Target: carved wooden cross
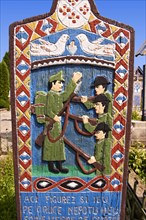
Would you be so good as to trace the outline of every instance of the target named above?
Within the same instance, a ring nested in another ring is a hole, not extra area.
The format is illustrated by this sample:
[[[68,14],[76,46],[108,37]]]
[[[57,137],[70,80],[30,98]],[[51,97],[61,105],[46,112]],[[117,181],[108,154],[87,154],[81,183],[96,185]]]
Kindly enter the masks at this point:
[[[134,46],[134,30],[127,25],[102,17],[97,10],[93,0],[54,0],[50,13],[43,15],[26,19],[20,22],[13,23],[10,28],[11,81],[11,104],[12,110],[15,175],[17,206],[18,219],[60,220],[83,219],[102,219],[123,220],[125,216],[126,188],[131,121],[133,68]],[[44,135],[41,141],[41,148],[36,141],[40,134]],[[53,122],[49,128],[49,120]]]

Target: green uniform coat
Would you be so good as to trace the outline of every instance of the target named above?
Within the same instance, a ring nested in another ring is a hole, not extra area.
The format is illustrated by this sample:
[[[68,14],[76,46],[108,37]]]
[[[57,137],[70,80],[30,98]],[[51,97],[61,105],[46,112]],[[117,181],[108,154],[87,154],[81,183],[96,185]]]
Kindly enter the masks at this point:
[[[104,93],[103,93],[108,99],[110,101],[108,107],[108,113],[111,114],[112,114],[112,95],[110,93],[106,92]],[[91,109],[94,108],[95,103],[90,102],[92,101],[87,100],[87,102],[83,103],[86,107],[87,109]]]
[[[76,87],[76,83],[75,83],[71,80],[67,87],[66,87],[65,91],[61,93],[53,91],[50,90],[47,95],[46,114],[46,116],[48,116],[53,119],[55,115],[56,115],[60,112],[63,107],[63,104],[69,97],[73,92]],[[50,142],[47,135],[46,135],[44,140],[43,149],[43,160],[48,161],[61,161],[66,160],[65,153],[64,143],[63,138],[61,138],[57,141],[54,143]],[[54,139],[59,136],[62,130],[62,127],[61,122],[55,122],[51,131],[50,132],[52,138]],[[46,126],[47,128],[47,124],[46,122]]]
[[[106,113],[104,114],[102,114],[98,116],[97,123],[105,122],[105,123],[109,125],[110,129],[112,126],[112,120],[113,120],[110,114]],[[97,124],[94,126],[89,123],[85,123],[84,125],[85,129],[91,133],[94,131],[97,125]]]
[[[112,144],[110,139],[109,138],[105,138],[104,140],[97,141],[95,145],[95,149],[94,154],[96,161],[105,166],[105,168],[102,173],[107,175],[110,175],[111,171],[111,144]],[[96,174],[101,174],[101,172],[98,170],[96,170]]]
[[[103,173],[108,175],[109,174],[111,173],[111,155],[112,137],[110,130],[108,133],[108,138],[106,138],[103,140],[97,141],[95,145],[95,149],[94,154],[96,161],[105,166]],[[110,129],[112,125],[112,118],[110,114],[106,113],[102,115],[99,115],[99,118],[97,120],[98,123],[104,122],[109,125]],[[87,124],[84,124],[85,129],[91,133],[94,131],[97,125],[95,126],[94,126],[89,123],[85,123]],[[101,174],[100,171],[96,170],[96,174]]]

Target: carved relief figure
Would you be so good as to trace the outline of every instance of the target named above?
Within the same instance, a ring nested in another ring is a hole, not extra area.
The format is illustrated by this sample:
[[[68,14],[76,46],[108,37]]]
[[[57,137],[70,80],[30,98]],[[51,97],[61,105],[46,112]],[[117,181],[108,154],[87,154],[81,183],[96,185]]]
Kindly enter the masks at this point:
[[[108,134],[110,130],[111,131],[110,127],[105,123],[103,122],[100,123],[96,125],[98,126],[94,129],[95,133],[94,135],[96,139],[95,149],[94,152],[95,160],[100,163],[104,165],[105,167],[105,169],[103,171],[104,174],[109,175],[111,172],[110,157],[111,159],[111,145],[112,143],[110,138],[108,138]],[[96,170],[96,174],[100,174],[99,170]]]
[[[42,158],[44,161],[48,161],[48,168],[50,172],[56,173],[56,174],[60,172],[64,173],[68,173],[69,169],[62,167],[62,162],[66,160],[64,145],[63,137],[61,136],[60,135],[62,131],[61,120],[61,116],[58,115],[59,113],[62,109],[64,105],[64,102],[66,102],[70,96],[74,91],[77,85],[77,82],[81,79],[82,75],[79,71],[74,73],[72,78],[66,88],[64,92],[63,90],[62,92],[64,79],[62,75],[62,71],[61,71],[56,74],[51,76],[49,79],[49,85],[50,89],[48,93],[46,98],[45,113],[45,117],[50,119],[54,121],[50,128],[49,121],[50,120],[46,121],[45,123],[45,127],[44,132],[45,137],[43,143],[43,154]],[[48,136],[48,131],[50,135],[50,139]],[[50,140],[52,136],[53,140]]]
[[[110,128],[112,125],[112,117],[110,113],[108,111],[108,107],[110,102],[108,98],[103,94],[99,94],[101,95],[96,96],[94,100],[93,101],[95,111],[97,115],[97,120],[98,124],[100,122],[104,122],[108,124]],[[85,127],[91,134],[93,132],[96,126],[94,127],[93,125],[88,127],[87,128],[87,124]],[[89,123],[88,122],[89,117],[85,115],[83,116],[82,116],[84,124],[85,124]]]
[[[107,88],[110,83],[105,77],[101,76],[97,76],[94,81],[93,85],[90,86],[93,87],[95,90],[95,96],[102,94],[104,94],[108,99],[110,101],[108,109],[108,112],[111,113],[112,105],[112,96],[107,90]],[[81,101],[86,107],[88,109],[94,108],[94,104],[90,101],[89,101],[87,96],[82,96]]]
[[[111,172],[110,164],[111,156],[112,135],[110,131],[112,127],[112,96],[111,94],[107,92],[107,87],[110,83],[105,77],[101,76],[97,76],[94,81],[93,85],[91,86],[95,88],[95,97],[92,101],[88,100],[88,96],[82,96],[81,100],[84,105],[85,105],[87,109],[91,109],[94,108],[97,115],[97,125],[102,122],[106,123],[106,128],[108,128],[108,135],[106,135],[106,140],[102,141],[103,142],[99,144],[99,139],[95,147],[95,158],[98,162],[102,163],[105,167],[104,171],[102,171],[106,174],[110,174]],[[85,128],[85,129],[91,133],[96,130],[96,126],[91,125],[89,122],[89,117],[87,116],[83,116],[83,121]],[[103,159],[101,162],[101,151],[103,155]],[[97,174],[99,174],[99,171],[96,171]],[[97,147],[98,150],[96,150]]]
[[[94,106],[95,111],[97,115],[97,125],[94,126],[90,124],[89,119],[89,117],[85,115],[83,116],[82,116],[85,129],[89,132],[91,133],[95,132],[95,136],[97,141],[95,147],[95,153],[94,156],[96,157],[91,159],[93,160],[92,163],[95,160],[105,166],[103,173],[108,175],[109,174],[111,173],[111,160],[111,153],[112,137],[111,132],[112,122],[112,118],[111,114],[108,110],[110,101],[104,94],[100,94],[95,97],[91,104]],[[97,128],[99,129],[102,124],[102,127],[104,124],[104,128],[102,128],[102,133],[101,131],[97,133]],[[96,174],[99,174],[99,172],[97,169]],[[106,140],[103,139],[106,138]],[[103,138],[100,137],[102,136]]]

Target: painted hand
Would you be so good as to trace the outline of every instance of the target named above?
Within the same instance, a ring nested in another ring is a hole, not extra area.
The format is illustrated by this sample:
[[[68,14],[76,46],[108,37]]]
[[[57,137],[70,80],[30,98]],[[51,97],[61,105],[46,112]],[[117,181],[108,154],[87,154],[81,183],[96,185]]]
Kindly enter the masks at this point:
[[[89,164],[92,164],[96,162],[96,160],[94,156],[91,156],[91,157],[88,161]]]
[[[87,115],[83,115],[82,117],[84,125],[85,124],[89,122],[89,117]]]
[[[87,96],[82,96],[81,99],[82,104],[83,103],[87,102],[88,99]]]
[[[82,73],[80,72],[74,72],[73,75],[72,80],[76,83],[81,79],[82,75]]]
[[[54,119],[56,122],[60,122],[61,121],[61,117],[57,116],[56,114],[54,118]]]

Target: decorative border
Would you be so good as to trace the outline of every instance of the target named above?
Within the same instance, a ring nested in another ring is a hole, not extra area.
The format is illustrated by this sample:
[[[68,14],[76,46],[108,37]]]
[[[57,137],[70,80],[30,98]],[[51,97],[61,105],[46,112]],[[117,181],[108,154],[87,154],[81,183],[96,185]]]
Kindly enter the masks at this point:
[[[87,182],[86,183],[83,179],[76,177],[68,178],[64,178],[61,180],[57,182],[53,181],[52,179],[46,178],[38,178],[34,180],[33,185],[34,189],[38,192],[46,192],[55,188],[57,188],[63,192],[69,192],[71,193],[76,192],[80,192],[86,189],[87,189],[94,192],[103,192],[107,190],[112,191],[121,191],[122,187],[122,182],[121,184],[122,178],[122,177],[116,173],[114,175],[114,179],[112,176],[109,180],[106,176],[103,180],[103,176],[97,176],[89,181]],[[118,180],[119,184],[116,184],[115,186],[115,179]],[[41,186],[42,181],[46,186],[42,187]]]
[[[31,64],[31,68],[33,69],[37,69],[41,67],[45,67],[51,65],[56,65],[60,64],[58,65],[65,64],[87,64],[92,65],[105,67],[112,68],[112,69],[115,68],[115,64],[110,62],[101,60],[87,57],[79,56],[72,56],[68,57],[65,57],[49,59],[45,59],[40,61],[36,61]]]
[[[11,99],[13,130],[12,132],[13,136],[13,142],[15,162],[15,178],[17,197],[19,201],[19,192],[32,192],[33,187],[32,174],[32,166],[30,136],[31,132],[30,123],[30,89],[29,85],[30,81],[31,65],[29,49],[30,50],[29,44],[33,40],[48,35],[48,32],[43,31],[43,27],[44,21],[48,21],[51,25],[49,33],[54,33],[61,30],[55,15],[55,11],[58,0],[55,0],[49,14],[30,18],[31,19],[26,19],[21,22],[13,23],[10,27],[10,45],[11,67]],[[122,185],[126,188],[126,184],[128,161],[128,153],[130,138],[130,127],[131,125],[130,120],[132,101],[132,91],[133,87],[132,83],[133,77],[134,43],[134,30],[128,26],[100,16],[96,9],[93,0],[89,1],[91,7],[92,15],[88,23],[88,28],[82,28],[96,34],[96,27],[99,23],[103,22],[107,29],[101,34],[104,37],[115,40],[116,46],[116,54],[115,77],[114,99],[113,106],[115,112],[114,114],[113,137],[114,141],[111,155],[112,159],[111,163],[114,169],[113,173],[110,180],[111,181],[118,176]],[[121,152],[125,156],[117,161],[114,156],[117,151]],[[124,190],[122,196],[122,206],[124,211],[124,206],[126,195],[126,190]],[[114,129],[120,122],[122,129],[117,133],[116,129]],[[27,155],[29,159],[26,161],[20,158]],[[121,45],[123,35],[127,42]],[[117,191],[110,186],[109,191]],[[18,178],[20,181],[18,186],[17,182]],[[124,212],[122,213],[121,220],[124,215]],[[123,116],[126,110],[126,117]],[[65,27],[61,26],[62,31]],[[19,167],[19,173],[17,172]]]

